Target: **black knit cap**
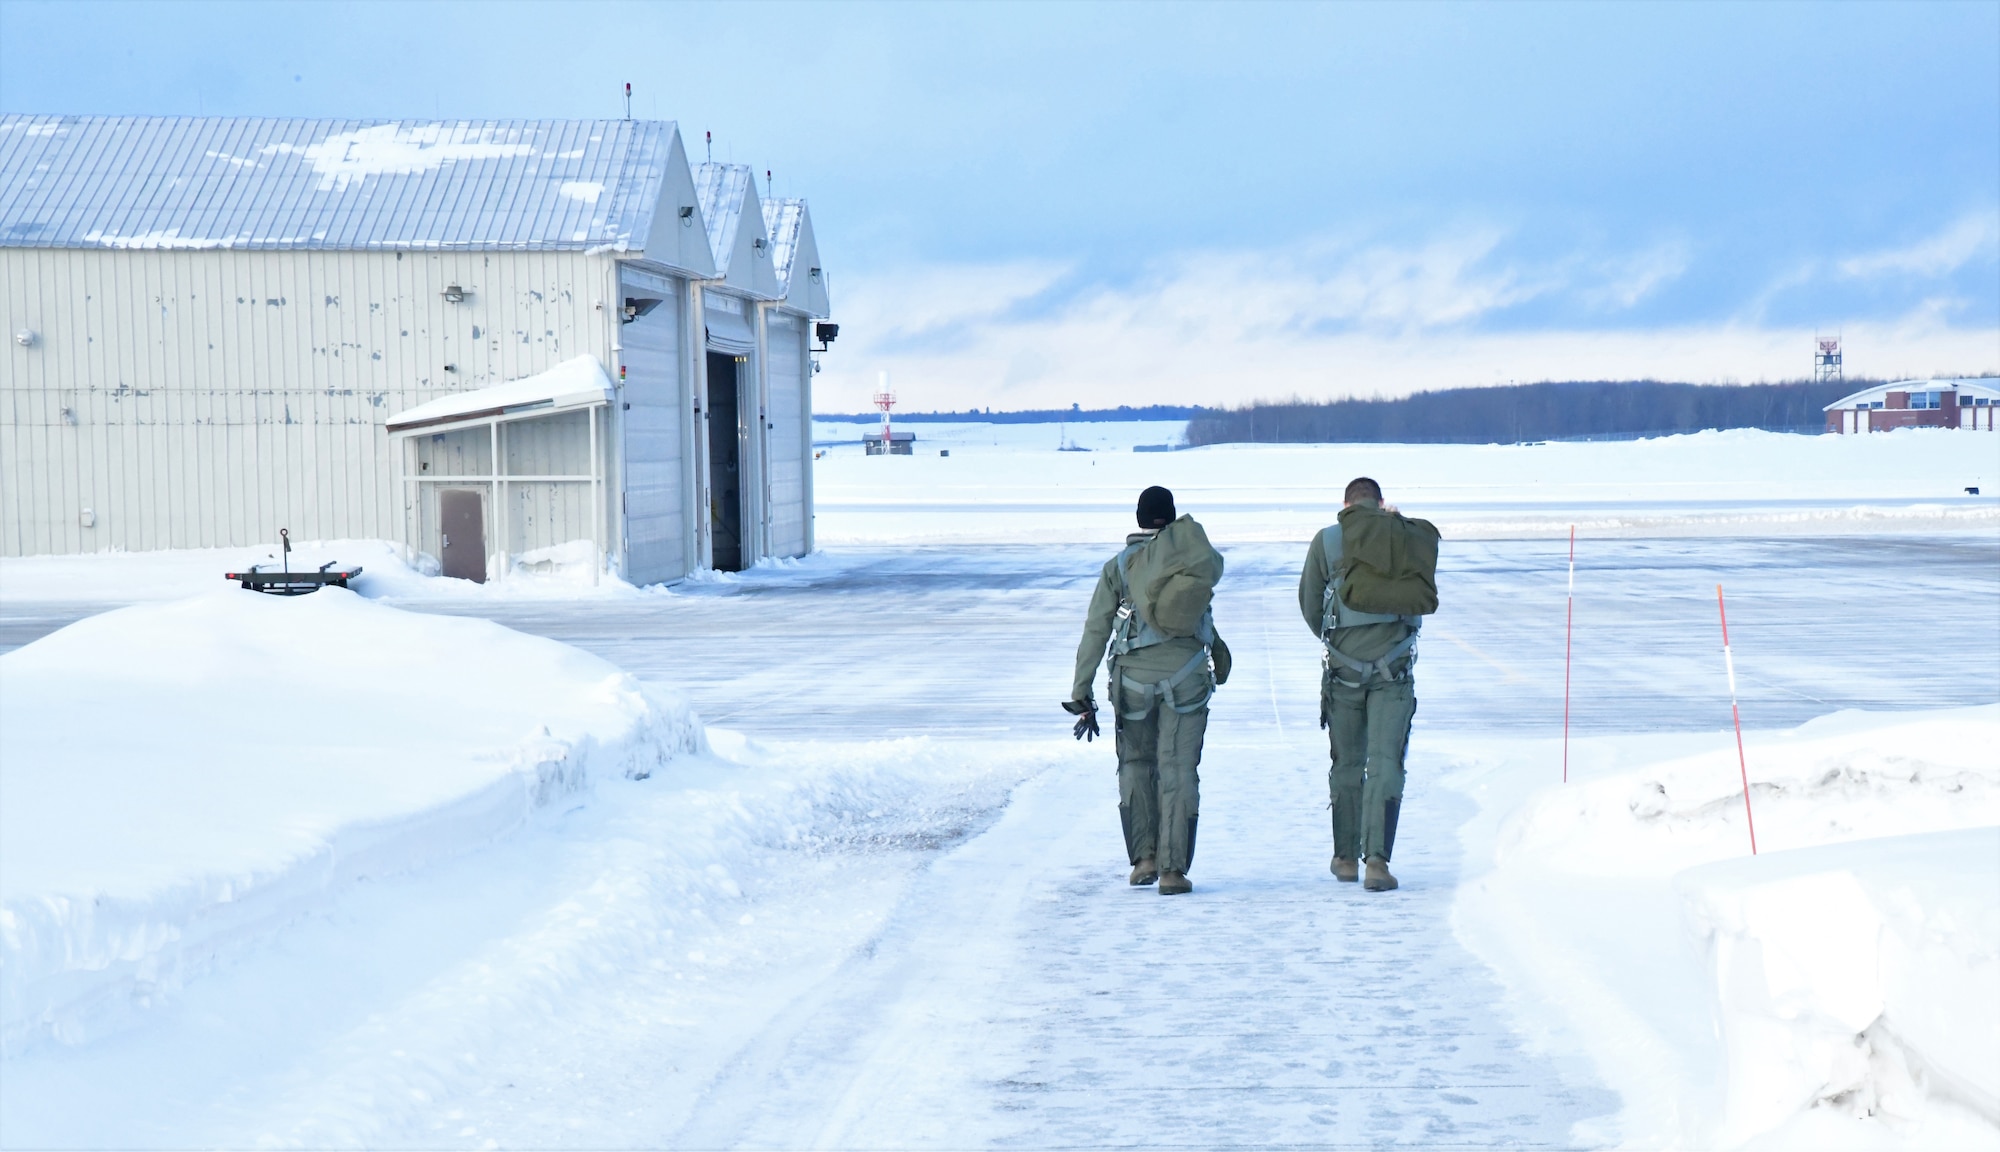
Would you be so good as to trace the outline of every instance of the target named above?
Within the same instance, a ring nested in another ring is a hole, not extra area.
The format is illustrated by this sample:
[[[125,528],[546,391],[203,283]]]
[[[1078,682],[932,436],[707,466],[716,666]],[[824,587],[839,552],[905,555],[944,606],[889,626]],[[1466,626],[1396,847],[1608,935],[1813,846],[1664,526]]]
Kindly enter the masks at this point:
[[[1140,528],[1150,530],[1163,528],[1177,519],[1173,496],[1170,490],[1159,486],[1152,486],[1142,492],[1137,502],[1137,521]]]

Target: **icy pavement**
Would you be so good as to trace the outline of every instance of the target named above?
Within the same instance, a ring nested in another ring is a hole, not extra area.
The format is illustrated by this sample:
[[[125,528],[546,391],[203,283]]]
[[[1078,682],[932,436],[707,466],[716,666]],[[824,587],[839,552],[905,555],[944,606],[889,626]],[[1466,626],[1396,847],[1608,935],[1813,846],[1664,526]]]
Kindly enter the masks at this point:
[[[790,569],[764,570],[680,587],[674,596],[612,605],[409,603],[412,608],[469,612],[581,646],[637,674],[671,681],[688,692],[707,722],[771,736],[1046,735],[1060,725],[1051,703],[1067,686],[1083,605],[1109,548],[1053,545],[837,550]],[[1707,730],[1728,723],[1714,586],[1726,586],[1746,725],[1783,728],[1843,707],[1904,708],[1992,702],[2000,637],[2000,537],[1987,532],[1932,536],[1579,541],[1572,720],[1579,731]],[[1426,624],[1418,729],[1542,731],[1561,724],[1565,545],[1558,541],[1449,541],[1440,561],[1443,610]],[[1318,652],[1294,605],[1303,544],[1225,545],[1229,568],[1216,605],[1217,625],[1235,650],[1268,633],[1280,682],[1316,686]],[[1216,725],[1256,723],[1239,682],[1216,705]],[[1282,721],[1316,726],[1317,697],[1301,688]]]
[[[670,1144],[688,1147],[1379,1147],[1570,1147],[1570,1125],[1615,1107],[1607,1092],[1564,1083],[1549,1062],[1526,1052],[1497,1013],[1498,987],[1453,938],[1448,919],[1457,863],[1453,801],[1409,821],[1397,863],[1404,887],[1392,897],[1372,896],[1327,875],[1315,772],[1281,742],[1257,747],[1220,739],[1211,746],[1195,897],[1170,900],[1124,885],[1106,772],[1047,775],[1020,790],[998,827],[932,866],[873,945],[748,1043]]]
[[[1107,550],[1072,547],[855,551],[704,583],[647,602],[465,605],[463,611],[575,643],[637,674],[685,688],[709,723],[755,736],[668,779],[618,784],[534,834],[364,889],[305,915],[289,933],[221,962],[125,1036],[11,1058],[0,1081],[0,1142],[7,1145],[748,1146],[1544,1147],[1599,1143],[1618,1102],[1572,1062],[1524,1047],[1491,974],[1457,942],[1449,922],[1469,801],[1441,786],[1427,733],[1552,732],[1561,722],[1562,553],[1551,542],[1466,543],[1447,551],[1446,608],[1428,630],[1395,894],[1370,895],[1327,875],[1323,737],[1316,725],[1317,654],[1294,606],[1299,546],[1234,546],[1217,616],[1239,662],[1210,728],[1195,895],[1171,901],[1124,885],[1110,748],[1070,744],[1059,711],[1084,596]],[[1843,706],[1905,707],[1991,702],[2000,643],[2000,541],[1971,534],[1931,538],[1585,542],[1578,579],[1577,714],[1582,729],[1722,734],[1728,718],[1711,597],[1726,584],[1748,725],[1776,728]],[[14,644],[61,622],[65,610],[9,603],[0,625]]]

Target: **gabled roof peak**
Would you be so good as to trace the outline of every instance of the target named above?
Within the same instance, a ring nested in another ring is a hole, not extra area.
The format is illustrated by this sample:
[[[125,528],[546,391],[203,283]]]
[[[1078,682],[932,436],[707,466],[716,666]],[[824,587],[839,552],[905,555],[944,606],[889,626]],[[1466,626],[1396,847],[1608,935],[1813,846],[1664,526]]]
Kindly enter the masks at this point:
[[[691,167],[718,272],[726,272],[743,216],[746,199],[754,194],[754,177],[750,166],[708,162]]]
[[[781,292],[789,291],[793,260],[797,255],[801,229],[806,215],[805,200],[797,198],[778,198],[764,201],[762,207],[765,226],[771,242],[773,267]]]

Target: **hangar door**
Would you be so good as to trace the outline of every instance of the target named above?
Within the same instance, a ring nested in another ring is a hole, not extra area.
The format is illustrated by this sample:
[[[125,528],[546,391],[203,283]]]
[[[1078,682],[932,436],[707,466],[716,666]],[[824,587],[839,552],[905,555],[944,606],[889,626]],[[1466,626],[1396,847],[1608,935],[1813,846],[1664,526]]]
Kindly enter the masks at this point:
[[[690,413],[681,354],[683,291],[665,277],[641,276],[625,271],[624,323],[620,335],[622,365],[626,370],[621,407],[624,459],[624,525],[627,580],[640,585],[679,579],[693,568],[693,533],[688,514],[693,502],[687,456],[691,446],[686,431]]]

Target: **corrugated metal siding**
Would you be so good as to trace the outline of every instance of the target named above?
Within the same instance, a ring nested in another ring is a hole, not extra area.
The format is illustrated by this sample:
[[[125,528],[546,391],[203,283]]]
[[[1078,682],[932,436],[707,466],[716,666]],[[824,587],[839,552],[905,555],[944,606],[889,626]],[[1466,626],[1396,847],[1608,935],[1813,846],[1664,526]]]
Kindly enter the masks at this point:
[[[598,309],[607,262],[578,253],[275,253],[0,249],[0,284],[8,331],[36,331],[33,348],[7,341],[0,390],[0,547],[7,555],[239,545],[272,541],[281,526],[300,539],[400,536],[400,515],[383,421],[388,414],[450,392],[518,378],[585,351],[609,362],[615,308]],[[467,288],[468,300],[454,306],[438,295],[451,282]],[[96,516],[94,528],[79,523],[86,507]]]
[[[628,375],[622,399],[630,407],[622,411],[626,456],[625,472],[627,580],[643,584],[679,578],[693,566],[687,554],[689,501],[685,495],[687,422],[691,415],[691,396],[684,384],[682,333],[685,288],[663,292],[661,303],[646,315],[623,327],[621,356]]]
[[[236,118],[35,116],[0,114],[0,246],[45,248],[359,250],[392,249],[637,250],[646,243],[677,127],[664,121],[393,121]]]
[[[497,505],[490,475],[495,432],[483,427],[414,437],[411,456],[415,473],[431,479],[419,485],[412,543],[434,558],[443,554],[439,532],[439,491],[452,485],[436,483],[439,477],[465,477],[464,487],[482,493],[489,554],[503,551],[516,558],[553,546],[591,539],[592,492],[589,483],[512,481],[505,484]],[[552,475],[588,475],[590,462],[590,415],[578,411],[500,424],[497,431],[504,474],[511,476]],[[600,447],[604,442],[606,412],[598,412]]]
[[[517,555],[572,541],[591,539],[592,487],[584,483],[510,483],[505,486],[507,506],[503,524],[507,552]],[[589,412],[569,412],[544,418],[503,424],[500,430],[504,471],[511,475],[588,475],[590,471]]]
[[[806,374],[811,369],[805,350],[805,320],[773,310],[767,316],[770,404],[767,423],[776,426],[768,431],[770,450],[771,537],[774,556],[803,556],[809,549],[806,526],[810,514],[805,472],[810,463],[805,454],[806,437],[802,425],[806,420],[804,397],[808,396]]]

